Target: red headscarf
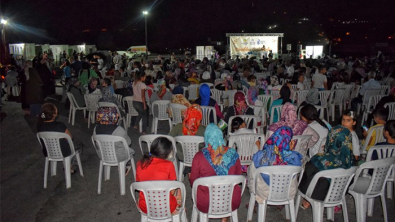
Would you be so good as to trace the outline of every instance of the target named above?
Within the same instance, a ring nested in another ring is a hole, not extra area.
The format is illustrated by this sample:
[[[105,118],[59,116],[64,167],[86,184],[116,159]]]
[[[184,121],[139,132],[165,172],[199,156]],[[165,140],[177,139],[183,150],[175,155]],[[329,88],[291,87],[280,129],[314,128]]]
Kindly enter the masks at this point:
[[[245,97],[244,93],[240,92],[236,92],[234,96],[234,100],[235,104],[234,103],[235,110],[235,114],[238,115],[243,115],[247,112],[248,106],[247,106]]]
[[[196,104],[193,104],[185,110],[184,114],[183,127],[183,135],[195,135],[197,132],[199,128],[201,122],[202,116],[202,112],[200,106]]]

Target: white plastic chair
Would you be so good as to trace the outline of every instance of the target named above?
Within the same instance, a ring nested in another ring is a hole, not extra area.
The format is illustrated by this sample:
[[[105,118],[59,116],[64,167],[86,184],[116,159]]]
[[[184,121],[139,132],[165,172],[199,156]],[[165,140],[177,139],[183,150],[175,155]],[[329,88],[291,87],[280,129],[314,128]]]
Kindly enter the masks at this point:
[[[105,180],[110,180],[110,174],[111,166],[118,166],[119,179],[120,183],[120,189],[121,195],[125,195],[125,176],[126,164],[130,159],[133,173],[133,178],[135,181],[136,175],[136,171],[133,156],[130,156],[128,145],[126,141],[123,137],[111,135],[92,135],[92,142],[97,152],[101,154],[99,169],[98,188],[98,194],[102,193],[101,192],[101,187],[102,181],[103,169],[104,167]],[[126,158],[122,160],[118,160],[115,150],[115,142],[119,142],[123,143]]]
[[[331,95],[332,98],[330,100],[331,103],[327,105],[329,105],[331,109],[332,121],[335,121],[335,106],[338,106],[339,108],[339,115],[341,118],[343,111],[343,100],[345,92],[345,89],[339,88],[337,89],[335,89]]]
[[[128,96],[123,98],[123,105],[126,101],[126,105],[128,108],[128,112],[126,113],[126,117],[125,130],[127,131],[131,124],[131,118],[134,116],[138,117],[138,113],[135,109],[133,105],[133,98],[132,96]],[[142,132],[142,120],[140,120],[139,125],[139,132]]]
[[[328,170],[321,171],[316,174],[315,175],[310,183],[305,195],[299,190],[296,199],[296,218],[298,213],[301,199],[301,197],[305,199],[310,203],[312,207],[313,217],[313,222],[322,222],[323,218],[324,208],[327,207],[327,220],[334,220],[334,207],[337,206],[342,205],[343,219],[346,222],[348,222],[348,217],[347,206],[345,196],[348,187],[356,171],[356,167],[352,167],[349,169],[343,169],[343,168]],[[317,183],[320,178],[325,178],[330,179],[330,186],[324,201],[317,200],[312,198],[313,191]]]
[[[382,159],[391,157],[395,157],[395,145],[378,145],[380,146],[375,146],[370,148],[367,155],[366,160],[367,161],[371,161],[372,159],[372,155],[374,152],[374,150],[377,154],[378,159]],[[393,191],[395,188],[395,182],[394,184],[395,176],[395,166],[394,168],[390,174],[390,175],[387,181],[387,198],[392,199],[393,197]],[[392,187],[391,185],[392,183]]]
[[[363,97],[363,102],[360,104],[358,104],[357,113],[359,115],[361,110],[362,112],[367,108],[366,105],[368,104],[370,96],[379,95],[381,94],[381,89],[369,89],[365,91],[365,93]]]
[[[291,89],[295,91],[297,90],[297,84],[291,84]]]
[[[169,105],[172,115],[172,124],[175,125],[183,122],[182,114],[182,110],[186,110],[187,108],[186,106],[179,104],[173,103],[169,103]]]
[[[173,158],[168,160],[171,161],[172,161],[175,167],[176,174],[178,177],[178,167],[176,155],[177,152],[175,139],[171,136],[159,134],[152,134],[148,135],[141,135],[139,138],[139,146],[143,155],[144,155],[143,147],[143,143],[147,143],[148,153],[150,152],[150,147],[152,143],[156,138],[160,137],[164,137],[168,139],[172,142],[173,150]]]
[[[244,191],[246,183],[246,178],[242,175],[228,175],[226,176],[216,176],[206,177],[200,178],[194,181],[192,189],[193,209],[191,221],[193,222],[197,222],[198,215],[200,218],[200,222],[208,221],[209,218],[218,218],[231,217],[233,222],[238,222],[237,209],[232,212],[232,203],[234,186],[241,184],[241,197]],[[199,211],[196,205],[197,198],[197,191],[199,186],[204,186],[208,187],[210,200],[208,213],[204,213]],[[218,194],[223,198],[217,198]]]
[[[196,153],[199,152],[199,145],[200,143],[204,143],[204,137],[200,136],[178,136],[174,138],[176,142],[180,144],[182,148],[184,160],[179,162],[180,166],[179,167],[179,174],[178,178],[180,182],[184,180],[183,173],[185,166],[191,167],[193,159]]]
[[[351,93],[350,100],[350,101],[359,95],[359,90],[360,92],[361,86],[359,85],[355,85]],[[352,107],[351,106],[351,102],[348,103],[348,108]]]
[[[273,98],[273,100],[276,100],[280,98],[280,91],[278,90],[272,90],[271,89],[270,94]]]
[[[263,129],[266,125],[267,121],[267,111],[266,107],[262,106],[250,105],[248,106],[254,110],[254,116],[259,116],[261,119],[261,127],[260,125],[259,130],[262,130],[263,133]]]
[[[99,99],[103,96],[100,94],[85,94],[84,97],[86,106],[88,113],[88,128],[90,128],[90,122],[94,123],[96,122],[95,117],[96,119],[96,112],[98,109],[98,103]]]
[[[158,121],[161,120],[165,120],[169,122],[170,132],[172,128],[172,124],[171,119],[168,114],[167,112],[168,110],[168,106],[170,102],[169,100],[157,100],[152,103],[152,110],[153,116],[152,127],[152,131],[155,135],[157,133]],[[156,113],[155,107],[157,107],[158,112]]]
[[[85,116],[87,107],[80,107],[77,103],[72,93],[68,92],[66,92],[67,94],[67,96],[70,102],[69,116],[69,120],[68,123],[72,122],[72,125],[74,125],[75,121],[75,117],[77,109],[78,110],[82,110],[84,114],[84,118]]]
[[[109,102],[98,102],[98,106],[101,107],[114,107],[116,108],[118,115],[119,113],[118,125],[120,125],[122,120],[123,126],[124,124],[124,129],[126,129],[126,122],[120,111],[118,106],[116,104]]]
[[[260,140],[261,147],[266,141],[265,136],[262,134],[233,134],[229,136],[229,147],[232,147],[236,149],[239,155],[239,160],[240,158],[241,165],[250,165],[252,162],[252,158],[255,153],[261,148],[259,146],[257,151],[256,146],[256,142]]]
[[[319,91],[320,97],[321,106],[323,109],[324,112],[326,109],[327,118],[328,123],[329,121],[329,105],[331,101],[330,100],[332,96],[333,91],[327,90],[323,90],[325,91]]]
[[[231,128],[230,126],[234,118],[239,117],[243,119],[246,124],[246,125],[248,129],[251,124],[252,121],[252,128],[253,130],[257,130],[258,133],[263,133],[263,130],[258,128],[261,128],[259,127],[258,127],[258,123],[261,122],[261,118],[260,116],[248,115],[235,115],[237,116],[232,116],[229,118],[228,125],[229,125],[228,130],[228,134],[226,135],[230,135],[231,133]]]
[[[263,108],[264,106],[267,110],[267,107],[271,107],[271,106],[273,102],[273,96],[271,95],[258,95],[258,99],[262,101],[263,105]]]
[[[187,93],[189,89],[188,87],[183,87],[183,95],[186,99],[186,93]],[[188,93],[188,94],[189,94],[190,93]]]
[[[211,123],[210,118],[212,115],[214,123],[217,124],[217,116],[216,111],[214,107],[206,106],[201,106],[202,112],[202,118],[201,125],[207,126],[207,125]]]
[[[157,181],[153,181],[135,182],[131,184],[130,188],[132,196],[141,215],[141,222],[156,221],[178,221],[186,222],[187,220],[185,208],[185,201],[186,197],[185,186],[182,182],[176,181],[168,181],[161,180]],[[170,197],[170,191],[180,189],[182,197],[182,204],[180,209],[174,215],[170,210]],[[142,212],[136,199],[135,194],[136,191],[139,191],[143,193],[145,198],[146,204],[147,213]],[[158,206],[160,202],[164,206]]]
[[[281,112],[283,105],[274,105],[276,106],[272,106],[271,112],[270,114],[270,118],[269,125],[273,124],[274,120],[274,113],[277,112],[278,120],[280,120],[281,116]]]
[[[115,83],[116,89],[119,89],[124,88],[124,81],[122,80],[116,80],[114,81]]]
[[[390,86],[388,85],[381,85],[381,94],[384,95],[388,95],[389,93]]]
[[[299,91],[294,91],[294,98],[292,99],[293,101],[297,100],[297,106],[300,106],[302,102],[303,103],[306,99],[307,95],[309,91],[310,90],[297,90]]]
[[[362,125],[367,119],[369,114],[371,114],[382,97],[384,97],[384,95],[371,95],[373,96],[369,96],[369,101],[367,105],[365,110],[363,112],[362,121]],[[373,122],[373,118],[371,123],[372,124]],[[366,96],[368,96],[367,94]]]
[[[197,99],[198,97],[198,91],[199,85],[195,84],[192,84],[188,86],[188,100],[193,101]]]
[[[366,221],[366,211],[369,217],[373,215],[373,208],[374,198],[380,196],[382,204],[384,219],[384,221],[388,222],[388,218],[386,206],[385,194],[384,190],[386,182],[391,172],[391,170],[395,161],[395,158],[391,157],[393,158],[389,158],[366,162],[360,165],[355,174],[355,180],[351,185],[349,189],[349,193],[354,197],[356,210],[357,222],[362,222]],[[372,176],[367,177],[361,176],[364,170],[367,170],[372,168],[373,172]]]
[[[391,120],[395,120],[395,102],[391,102],[393,103],[386,103],[384,106],[384,107],[389,109],[387,120],[387,121]]]
[[[233,106],[234,104],[234,95],[236,94],[237,90],[226,90],[228,91],[224,91],[228,94],[228,107]]]
[[[266,175],[270,178],[269,195],[267,199],[262,202],[264,203],[259,203],[258,210],[258,222],[264,222],[266,217],[266,211],[267,205],[286,205],[286,216],[287,220],[291,219],[292,222],[296,221],[295,207],[294,200],[295,196],[290,198],[290,192],[292,185],[295,185],[293,180],[297,179],[297,175],[301,173],[303,167],[299,166],[293,166],[288,165],[284,166],[267,166],[258,168],[254,176],[254,184],[252,185],[255,189],[250,189],[250,198],[247,216],[247,220],[251,222],[253,214],[253,209],[255,205],[256,197],[256,193],[257,187],[259,182],[262,182],[262,180],[258,180],[258,177],[262,177],[262,173]]]
[[[381,142],[385,142],[386,140],[383,135],[384,126],[374,126],[376,127],[371,127],[368,132],[368,134],[362,147],[361,148],[361,152],[362,154],[366,154],[367,152],[367,148],[371,139],[373,139],[373,143],[374,145]],[[375,133],[376,131],[376,136],[374,139],[372,136],[374,131]]]
[[[307,150],[311,147],[308,147],[309,140],[311,139],[312,135],[294,135],[292,138],[292,140],[295,140],[296,144],[295,148],[294,146],[294,151],[296,151],[300,153],[303,157],[305,160],[307,152]]]
[[[352,99],[351,95],[355,86],[354,84],[347,84],[343,86],[344,91],[345,89],[343,100],[343,108],[344,110],[347,109],[347,104],[349,104],[353,98]]]
[[[222,111],[223,111],[224,105],[222,101],[221,100],[223,93],[223,91],[216,89],[212,89],[210,90],[211,92],[211,98],[213,98],[217,103],[221,110]]]
[[[48,166],[51,160],[51,176],[56,176],[56,169],[58,161],[63,161],[64,169],[65,172],[66,188],[71,188],[71,158],[76,155],[80,173],[81,176],[84,176],[79,153],[76,153],[74,147],[73,143],[69,135],[65,133],[53,132],[40,132],[36,135],[41,146],[45,146],[47,153],[47,157],[45,157],[44,182],[44,188],[47,188]],[[60,139],[66,139],[68,143],[71,152],[69,156],[65,157],[62,153],[60,143]]]

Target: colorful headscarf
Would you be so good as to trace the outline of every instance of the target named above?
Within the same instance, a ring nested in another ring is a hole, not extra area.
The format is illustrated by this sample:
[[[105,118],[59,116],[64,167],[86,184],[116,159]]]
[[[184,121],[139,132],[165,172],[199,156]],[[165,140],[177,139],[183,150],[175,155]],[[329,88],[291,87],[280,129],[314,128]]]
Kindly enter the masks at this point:
[[[351,167],[353,163],[352,140],[352,135],[348,129],[340,125],[339,125],[332,128],[327,137],[327,140],[325,146],[325,150],[323,154],[317,154],[312,157],[310,161],[321,171],[322,170],[341,168],[347,169]]]
[[[269,93],[270,95],[268,87],[268,83],[264,78],[260,78],[262,79],[259,79],[258,83],[258,87],[263,90],[264,94],[268,95]]]
[[[247,94],[248,101],[250,105],[255,105],[255,101],[258,99],[259,89],[257,86],[251,86],[248,90],[248,96]]]
[[[249,107],[247,106],[245,97],[244,93],[240,92],[236,92],[234,96],[234,100],[235,114],[238,115],[244,115]]]
[[[101,90],[102,96],[103,97],[99,99],[99,102],[110,102],[115,104],[121,109],[122,109],[121,105],[119,101],[114,95],[114,93],[112,93],[110,87],[103,87]]]
[[[204,84],[200,86],[199,93],[201,101],[201,105],[204,106],[208,106],[210,101],[210,89],[208,85],[206,84]]]
[[[286,126],[282,126],[275,131],[266,142],[263,147],[263,149],[254,154],[253,159],[254,166],[257,168],[264,166],[283,165],[288,165],[301,166],[303,157],[299,152],[290,150],[290,143],[293,136],[292,128]],[[270,184],[270,180],[269,175],[261,174],[264,180],[268,184]]]
[[[236,162],[238,160],[239,156],[235,149],[224,146],[226,144],[223,138],[223,134],[221,130],[214,123],[210,123],[206,128],[204,135],[204,138],[206,146],[202,150],[205,157],[215,171],[217,175],[228,175],[229,170]]]
[[[175,103],[183,105],[187,107],[189,107],[191,105],[189,101],[181,94],[176,94],[172,96],[171,103]]]
[[[298,120],[295,106],[288,102],[283,105],[283,106],[281,110],[281,116],[280,121],[271,125],[270,125],[268,129],[273,132],[277,130],[279,128],[283,126],[287,126],[291,127],[294,135],[302,135],[302,134],[307,127],[308,125],[307,123],[301,120]]]
[[[158,86],[157,84],[157,94],[160,99],[164,98],[163,97],[166,93],[166,83],[164,79],[159,79],[157,82]]]
[[[197,132],[199,128],[202,118],[202,111],[199,105],[195,104],[193,104],[185,110],[184,114],[183,125],[183,135],[195,135]]]
[[[114,125],[117,123],[119,115],[116,108],[114,107],[100,107],[99,109],[98,107],[97,115],[96,119],[97,123],[105,125]]]

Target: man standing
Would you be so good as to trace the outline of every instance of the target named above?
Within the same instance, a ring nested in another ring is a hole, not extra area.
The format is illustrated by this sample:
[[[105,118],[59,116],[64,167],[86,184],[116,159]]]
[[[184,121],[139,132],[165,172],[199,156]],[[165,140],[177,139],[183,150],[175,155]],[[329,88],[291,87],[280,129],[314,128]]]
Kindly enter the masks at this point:
[[[49,68],[49,64],[48,57],[47,53],[44,53],[42,59],[37,63],[36,68],[39,75],[43,83],[42,89],[43,99],[52,94],[54,94],[55,90],[54,80],[54,76],[50,70]]]
[[[121,68],[122,61],[122,57],[120,55],[119,56],[117,52],[115,52],[115,56],[113,58],[113,62],[115,66],[115,71],[119,70],[120,66]]]
[[[328,89],[327,84],[327,78],[325,74],[326,72],[327,71],[325,66],[321,66],[319,70],[319,73],[314,74],[312,78],[312,83],[311,83],[313,88],[317,88],[320,91],[326,90]]]

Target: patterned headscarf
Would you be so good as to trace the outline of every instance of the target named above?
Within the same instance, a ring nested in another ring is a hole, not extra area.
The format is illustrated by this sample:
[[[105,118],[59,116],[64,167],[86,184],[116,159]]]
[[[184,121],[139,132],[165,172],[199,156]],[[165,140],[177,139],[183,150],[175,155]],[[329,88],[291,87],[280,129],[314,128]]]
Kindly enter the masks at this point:
[[[310,161],[321,171],[322,170],[341,168],[347,169],[351,167],[353,163],[352,140],[352,136],[349,130],[341,125],[339,125],[332,128],[327,137],[327,140],[325,146],[325,150],[323,154],[317,154],[312,157]]]
[[[234,96],[234,100],[235,104],[234,103],[235,110],[235,114],[238,115],[244,115],[249,107],[247,106],[245,97],[244,93],[240,92],[236,92]]]
[[[264,94],[268,95],[269,93],[270,95],[268,87],[268,83],[264,78],[260,78],[262,79],[259,79],[258,83],[258,87],[263,90]]]
[[[287,126],[291,127],[294,134],[295,135],[302,135],[302,134],[307,127],[308,125],[307,123],[301,120],[298,120],[295,106],[288,102],[283,105],[281,112],[281,116],[280,121],[271,125],[270,125],[268,129],[273,132],[277,130],[279,128],[283,126]]]
[[[204,135],[204,138],[206,146],[202,150],[205,157],[215,171],[217,175],[228,175],[229,170],[236,162],[239,156],[235,149],[224,146],[226,144],[223,138],[223,134],[216,124],[210,123],[206,128]]]
[[[115,104],[121,109],[122,109],[121,105],[119,101],[114,95],[111,91],[110,87],[104,87],[101,89],[102,97],[103,98],[100,98],[99,102],[110,102]]]
[[[301,166],[303,157],[299,152],[290,150],[290,143],[293,136],[292,128],[286,126],[282,126],[275,131],[266,142],[263,147],[263,149],[254,154],[253,159],[254,166],[257,168],[264,166],[283,165],[288,165]],[[261,174],[264,180],[267,184],[271,184],[268,175]]]
[[[204,106],[208,106],[210,101],[210,89],[208,85],[206,84],[204,84],[200,86],[199,93],[201,101],[201,105]]]
[[[247,94],[248,101],[250,105],[255,105],[255,101],[258,99],[259,89],[257,86],[251,86],[248,90],[248,96]]]
[[[226,88],[227,89],[232,89],[233,81],[233,77],[229,74],[227,74],[224,78],[224,85]]]
[[[100,107],[97,112],[97,117],[96,119],[97,123],[105,125],[114,125],[117,123],[119,115],[115,107]]]
[[[160,79],[156,82],[158,83],[157,88],[157,92],[158,90],[157,94],[160,99],[164,98],[163,97],[166,93],[166,83],[164,79]]]
[[[197,132],[199,128],[202,118],[202,111],[199,105],[195,104],[193,104],[185,110],[184,114],[183,125],[183,135],[195,135]]]

